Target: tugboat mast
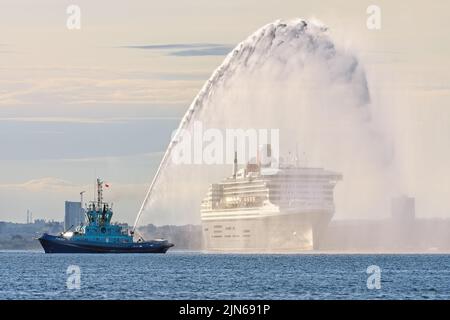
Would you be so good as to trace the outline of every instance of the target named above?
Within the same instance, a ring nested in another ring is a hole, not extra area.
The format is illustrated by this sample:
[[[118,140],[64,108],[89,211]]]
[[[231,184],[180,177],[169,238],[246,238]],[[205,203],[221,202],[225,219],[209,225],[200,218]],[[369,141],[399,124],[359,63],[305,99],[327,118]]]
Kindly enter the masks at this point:
[[[97,205],[99,209],[101,208],[103,201],[102,193],[102,189],[103,181],[102,182],[100,178],[97,178]]]

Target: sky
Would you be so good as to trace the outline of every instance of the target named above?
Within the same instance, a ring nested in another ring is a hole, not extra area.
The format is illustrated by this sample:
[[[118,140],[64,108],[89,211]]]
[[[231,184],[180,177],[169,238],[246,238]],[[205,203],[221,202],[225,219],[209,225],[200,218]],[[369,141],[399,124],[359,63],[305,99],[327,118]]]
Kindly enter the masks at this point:
[[[233,47],[263,25],[281,18],[315,18],[327,25],[335,40],[356,52],[365,66],[373,95],[393,106],[389,112],[402,157],[406,179],[412,187],[421,185],[421,194],[448,198],[450,187],[450,148],[448,143],[450,135],[450,41],[448,13],[450,9],[449,1],[387,1],[339,0],[329,1],[183,0],[166,2],[149,0],[120,1],[46,0],[0,0],[0,220],[26,222],[26,210],[30,208],[35,218],[63,220],[64,200],[78,201],[80,191],[86,190],[87,199],[93,198],[95,177],[100,176],[111,185],[104,196],[114,202],[121,221],[132,223],[172,132],[204,83]],[[432,203],[417,199],[419,216],[450,217],[450,202]],[[377,4],[381,10],[381,30],[369,30],[366,25],[368,5]],[[67,7],[74,4],[81,8],[81,28],[73,31],[67,28]],[[414,196],[417,187],[404,190]]]

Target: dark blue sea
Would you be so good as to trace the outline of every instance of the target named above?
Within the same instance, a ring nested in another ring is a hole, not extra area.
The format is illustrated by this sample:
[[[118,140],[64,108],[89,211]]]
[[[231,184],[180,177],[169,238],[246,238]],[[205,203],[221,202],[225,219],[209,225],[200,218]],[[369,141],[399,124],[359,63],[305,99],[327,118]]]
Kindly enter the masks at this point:
[[[349,255],[345,254],[251,255],[236,255],[170,251],[166,255],[98,254],[45,254],[41,252],[4,252],[0,253],[0,299],[222,299],[450,299],[450,255]],[[379,266],[379,288],[368,289],[367,279],[370,275],[366,269],[372,265]],[[68,266],[78,266],[80,273],[75,273],[80,281],[67,279],[75,275]],[[79,288],[72,288],[75,282]]]

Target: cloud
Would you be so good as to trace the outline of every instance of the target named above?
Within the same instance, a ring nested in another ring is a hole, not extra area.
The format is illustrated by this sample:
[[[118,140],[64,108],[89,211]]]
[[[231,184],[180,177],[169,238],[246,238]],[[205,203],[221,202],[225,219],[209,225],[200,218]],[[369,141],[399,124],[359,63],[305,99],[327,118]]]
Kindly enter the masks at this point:
[[[45,177],[43,178],[33,179],[22,183],[8,184],[0,184],[0,189],[7,189],[11,191],[45,192],[60,193],[64,194],[69,193],[76,193],[80,190],[85,190],[92,189],[94,185],[84,185],[76,184],[70,181],[54,177]],[[107,181],[110,189],[108,189],[111,199],[127,196],[136,197],[136,193],[140,194],[147,186],[144,184],[131,184]]]
[[[151,103],[155,104],[170,103],[174,103],[187,104],[192,98],[201,86],[202,80],[168,80],[124,78],[109,79],[80,76],[73,76],[71,77],[54,77],[26,79],[21,81],[13,80],[0,80],[0,85],[8,89],[0,90],[0,104],[4,105],[15,104],[33,104],[37,101],[42,104],[71,103],[77,103],[81,104],[92,103]]]
[[[0,66],[0,107],[7,105],[25,105],[90,104],[108,103],[121,104],[173,104],[188,105],[205,80],[209,77],[209,73],[201,69],[191,70],[175,70],[175,72],[162,72],[148,71],[144,68],[130,68],[114,70],[107,68],[88,68],[72,66],[51,65],[47,66],[29,67],[25,66],[19,67]]]
[[[185,57],[206,56],[223,56],[229,53],[234,47],[226,44],[206,43],[193,43],[191,44],[170,44],[148,45],[139,45],[123,46],[120,48],[139,49],[151,50],[160,51],[164,51],[166,55],[171,56]]]
[[[7,46],[6,44],[1,44],[0,42],[0,53],[11,53],[15,52],[7,49],[4,49],[8,47]]]
[[[141,49],[160,50],[181,49],[189,49],[198,48],[213,47],[222,46],[222,44],[206,43],[193,43],[189,44],[170,44],[148,45],[140,45],[122,46],[122,48],[130,48]]]
[[[165,116],[159,117],[153,116],[151,117],[122,117],[100,118],[91,118],[83,117],[85,118],[73,117],[0,117],[0,122],[19,122],[42,123],[67,123],[90,124],[95,124],[118,123],[127,123],[135,121],[160,120],[181,120],[181,117],[175,117]]]
[[[164,156],[164,151],[154,151],[156,152],[141,153],[128,155],[118,156],[107,156],[89,157],[71,158],[51,159],[47,161],[56,162],[62,163],[60,162],[77,163],[95,162],[99,163],[110,162],[114,161],[114,162],[135,160],[137,159],[152,160],[152,159],[158,162]]]
[[[41,191],[45,190],[50,191],[60,191],[64,189],[76,187],[73,183],[62,179],[51,177],[43,177],[45,178],[34,179],[27,181],[23,183],[9,184],[4,184],[0,185],[0,188],[12,189],[16,190],[37,191]]]
[[[198,49],[182,50],[169,53],[169,55],[174,56],[181,56],[185,57],[194,56],[223,56],[229,53],[233,48],[232,48],[228,46],[220,46],[218,47],[206,48]]]

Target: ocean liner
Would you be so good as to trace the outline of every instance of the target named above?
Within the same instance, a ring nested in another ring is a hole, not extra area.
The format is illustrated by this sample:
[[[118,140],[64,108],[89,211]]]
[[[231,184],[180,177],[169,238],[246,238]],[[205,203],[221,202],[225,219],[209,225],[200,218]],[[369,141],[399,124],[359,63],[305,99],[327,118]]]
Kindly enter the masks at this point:
[[[238,170],[236,152],[232,175],[219,183],[212,184],[201,205],[201,215],[204,249],[208,251],[249,252],[295,252],[318,249],[320,242],[320,235],[327,226],[334,213],[333,191],[337,182],[343,178],[341,174],[319,168],[303,167],[299,166],[298,161],[272,166],[270,159],[270,145],[267,145],[269,161],[255,161]]]

